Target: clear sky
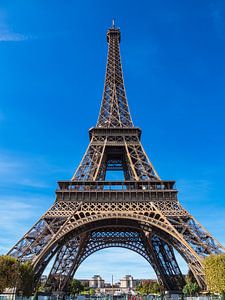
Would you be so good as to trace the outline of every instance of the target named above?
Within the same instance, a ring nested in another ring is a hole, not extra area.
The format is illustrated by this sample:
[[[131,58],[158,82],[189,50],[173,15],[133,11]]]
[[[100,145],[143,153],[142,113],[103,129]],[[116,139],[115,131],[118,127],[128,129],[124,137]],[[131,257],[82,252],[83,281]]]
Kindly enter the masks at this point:
[[[225,193],[224,189],[225,167],[225,142],[224,138],[225,118],[225,0],[175,0],[117,1],[81,0],[74,1],[38,0],[0,0],[0,7],[0,253],[5,253],[55,201],[56,180],[70,179],[81,159],[88,143],[88,129],[96,124],[102,94],[107,53],[106,32],[114,17],[122,32],[121,50],[126,90],[134,124],[141,127],[143,131],[142,140],[144,147],[162,179],[176,179],[180,202],[219,240],[225,245]],[[83,263],[76,274],[80,278],[88,278],[97,273],[110,280],[112,272],[116,280],[128,273],[140,278],[154,277],[153,271],[141,257],[127,250],[110,249],[94,254]],[[181,261],[182,269],[186,270],[185,264]]]

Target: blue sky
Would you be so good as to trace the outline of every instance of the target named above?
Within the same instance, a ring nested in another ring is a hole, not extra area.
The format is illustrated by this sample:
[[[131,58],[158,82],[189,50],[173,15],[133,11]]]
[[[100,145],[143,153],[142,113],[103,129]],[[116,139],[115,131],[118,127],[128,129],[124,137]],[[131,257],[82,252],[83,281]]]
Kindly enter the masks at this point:
[[[126,89],[133,120],[136,126],[140,126],[143,130],[142,143],[162,179],[176,179],[180,202],[220,241],[225,245],[225,194],[224,189],[225,167],[225,142],[224,137],[225,121],[225,4],[223,0],[210,0],[108,1],[67,1],[1,0],[0,5],[0,185],[0,253],[5,253],[32,225],[50,206],[55,200],[56,181],[71,178],[88,144],[88,129],[96,124],[103,88],[107,48],[105,33],[114,17],[122,32],[121,50]],[[116,280],[128,273],[136,277],[145,278],[154,277],[153,271],[141,257],[127,250],[111,249],[98,252],[85,261],[76,273],[78,278],[89,278],[97,272],[109,281],[113,272]],[[180,259],[183,270],[187,270],[184,262]]]

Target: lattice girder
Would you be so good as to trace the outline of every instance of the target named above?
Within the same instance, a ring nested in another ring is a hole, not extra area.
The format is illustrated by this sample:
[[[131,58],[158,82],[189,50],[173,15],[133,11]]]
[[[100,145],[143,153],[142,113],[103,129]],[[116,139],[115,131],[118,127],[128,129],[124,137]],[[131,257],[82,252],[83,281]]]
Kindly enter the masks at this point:
[[[141,203],[133,202],[120,202],[113,203],[109,202],[95,203],[86,202],[82,203],[67,202],[61,201],[63,202],[56,202],[50,210],[43,216],[43,220],[48,220],[48,224],[58,224],[61,217],[60,227],[57,232],[55,232],[53,236],[44,239],[40,238],[46,227],[44,226],[42,231],[39,231],[38,236],[35,238],[42,241],[38,248],[36,247],[36,243],[30,243],[19,258],[26,260],[32,260],[36,268],[39,264],[55,246],[61,243],[65,237],[73,231],[79,230],[81,227],[85,228],[90,225],[91,226],[99,221],[110,224],[112,219],[122,220],[138,221],[140,225],[149,229],[156,228],[161,231],[167,233],[169,239],[177,240],[177,244],[182,245],[182,247],[178,246],[181,252],[185,252],[185,258],[192,257],[192,264],[197,265],[191,269],[199,272],[194,274],[196,277],[203,276],[203,269],[201,256],[206,254],[198,252],[197,254],[194,242],[196,238],[192,231],[189,232],[189,236],[192,240],[186,238],[185,232],[182,232],[178,226],[171,221],[179,213],[180,216],[186,217],[190,216],[177,202],[176,205],[170,207],[170,210],[166,209],[164,213],[160,208],[160,203],[145,202]],[[208,247],[208,253],[219,253],[225,249],[212,238],[215,245],[214,249],[211,243]],[[15,256],[19,257],[17,252],[22,250],[15,246],[9,254]],[[199,251],[206,248],[202,241],[202,247]],[[201,231],[205,230],[201,226]],[[24,238],[27,242],[26,234]]]
[[[108,54],[106,71],[105,82],[101,107],[97,124],[97,127],[133,127],[133,125],[130,114],[125,91],[121,62],[119,45],[120,41],[120,31],[114,28],[110,28],[107,34],[108,44]]]
[[[151,243],[154,255],[157,257],[157,263],[158,261],[160,265],[158,268],[163,270],[162,274],[166,279],[167,285],[167,289],[170,290],[182,291],[183,288],[185,284],[185,281],[180,269],[177,263],[174,253],[173,248],[162,239],[158,236],[155,233],[151,238]]]
[[[45,286],[48,291],[63,291],[68,283],[69,279],[73,277],[72,276],[73,269],[77,269],[77,264],[87,244],[88,238],[87,233],[76,235],[71,238],[67,238],[62,245],[58,252],[53,265],[50,272]]]
[[[59,232],[63,225],[68,220],[67,216],[63,216],[60,214],[53,218],[48,216],[48,212],[56,210],[58,206],[56,202],[39,220],[24,236],[21,240],[19,240],[16,244],[8,253],[10,255],[17,258],[22,261],[29,261],[27,260],[33,261],[40,253],[49,241],[52,240],[56,233]],[[75,202],[70,206],[74,208],[74,211],[78,210],[81,204]],[[63,208],[63,203],[62,205],[60,208]]]
[[[134,134],[129,134],[130,128],[119,133],[117,129],[113,135],[113,129],[105,129],[105,135],[98,134],[98,129],[95,127],[95,134],[91,135],[91,140],[86,152],[72,179],[73,180],[88,180],[92,181],[97,180],[105,180],[107,168],[107,162],[110,158],[111,153],[117,151],[117,155],[119,160],[123,161],[122,168],[124,172],[126,180],[157,180],[159,177],[143,148],[141,144],[138,131]]]
[[[175,290],[177,291],[182,289],[184,284],[184,280],[176,261],[172,248],[168,246],[165,242],[158,237],[154,236],[154,240],[156,240],[163,250],[160,257],[156,252],[155,248],[146,236],[146,234],[141,230],[133,229],[129,227],[113,227],[100,228],[89,232],[85,237],[85,242],[79,251],[79,255],[77,255],[78,250],[74,249],[72,241],[78,239],[74,236],[67,242],[63,246],[56,258],[53,266],[48,278],[47,285],[52,287],[56,290],[66,290],[69,281],[74,275],[80,264],[89,256],[93,253],[99,250],[111,247],[121,247],[129,249],[138,253],[144,257],[152,266],[156,273],[159,281],[161,284],[161,288],[168,290]],[[68,251],[72,255],[67,255]],[[70,274],[70,276],[65,276],[65,274]],[[172,269],[172,278],[170,275]],[[160,260],[165,263],[163,265]]]

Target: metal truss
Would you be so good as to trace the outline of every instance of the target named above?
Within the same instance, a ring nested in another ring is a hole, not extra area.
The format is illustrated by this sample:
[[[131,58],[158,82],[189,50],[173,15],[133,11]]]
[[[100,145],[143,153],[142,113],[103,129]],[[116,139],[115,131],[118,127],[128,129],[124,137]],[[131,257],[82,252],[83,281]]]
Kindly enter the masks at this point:
[[[124,84],[120,54],[119,44],[120,42],[120,30],[115,28],[111,28],[107,33],[108,49],[108,54],[106,72],[104,89],[102,103],[98,120],[97,127],[104,127],[108,128],[121,127],[133,127],[133,125],[129,111],[128,103],[127,102]]]
[[[137,133],[134,135],[129,135],[125,132],[115,133],[114,135],[106,136],[99,136],[98,131],[96,127],[95,134],[91,137],[91,141],[85,154],[77,170],[72,179],[73,180],[88,180],[92,181],[99,180],[105,180],[107,170],[118,170],[118,168],[124,171],[124,178],[127,180],[153,180],[160,179],[152,164],[146,154],[141,143]]]
[[[206,290],[203,261],[207,255],[225,252],[225,248],[181,206],[177,198],[177,191],[174,186],[175,182],[161,180],[144,150],[141,143],[141,130],[133,126],[128,107],[125,91],[119,50],[120,36],[120,31],[113,26],[107,33],[108,47],[108,54],[105,83],[101,108],[96,128],[89,129],[90,143],[85,154],[72,179],[68,181],[59,181],[56,193],[56,200],[53,205],[8,253],[22,261],[31,261],[34,267],[37,282],[50,260],[56,257],[47,284],[51,290],[60,291],[65,290],[68,282],[84,259],[99,249],[118,246],[130,249],[140,254],[152,265],[162,286],[169,290],[180,290],[184,284],[183,277],[175,258],[173,248],[180,253],[192,271],[200,286]],[[106,181],[106,171],[117,171],[122,169],[124,173],[124,181]]]
[[[65,241],[57,253],[55,260],[45,285],[47,290],[52,292],[55,291],[64,291],[68,284],[70,279],[73,277],[72,273],[74,269],[76,270],[78,266],[79,258],[82,257],[82,252],[85,248],[87,244],[87,234],[82,234],[79,236],[75,236]]]
[[[49,259],[49,253],[61,245],[65,244],[67,237],[72,233],[86,232],[95,227],[111,226],[116,219],[117,224],[123,224],[125,219],[130,227],[134,226],[132,222],[136,222],[135,226],[149,232],[156,229],[166,234],[166,243],[173,242],[175,249],[181,253],[193,272],[200,285],[204,288],[202,257],[206,256],[206,248],[208,253],[220,253],[225,250],[204,228],[199,225],[194,227],[195,231],[191,230],[186,230],[187,224],[174,225],[171,220],[177,219],[178,216],[188,218],[192,217],[182,208],[178,202],[172,204],[167,201],[166,210],[160,209],[160,202],[122,202],[86,202],[60,201],[55,203],[51,209],[50,208],[38,223],[43,226],[34,226],[15,247],[8,254],[18,257],[22,260],[32,260],[36,269],[40,264],[44,265],[48,263]],[[208,237],[210,242],[208,244],[206,239],[196,239],[196,236],[201,237],[203,234]],[[61,217],[60,227],[57,232],[55,230],[57,222]],[[161,259],[161,268],[165,264]],[[91,193],[97,193],[93,189]],[[48,224],[48,231],[45,225]],[[37,242],[39,246],[37,249]]]
[[[158,268],[162,270],[163,270],[162,273],[164,277],[165,278],[163,283],[166,288],[171,291],[172,290],[181,291],[185,285],[185,281],[180,269],[177,263],[174,253],[173,248],[163,240],[161,239],[156,235],[154,235],[151,240],[152,247],[154,255],[157,257],[157,261],[159,265]]]
[[[168,246],[163,240],[156,236],[149,240],[144,232],[140,230],[135,230],[130,228],[122,227],[109,228],[102,228],[95,231],[92,231],[85,235],[84,243],[81,244],[77,243],[78,238],[74,236],[60,249],[53,265],[47,281],[47,286],[52,291],[66,291],[69,281],[74,275],[80,264],[89,256],[93,253],[102,249],[113,247],[120,247],[132,250],[141,255],[151,264],[155,271],[162,286],[169,290],[174,290],[178,291],[182,289],[184,285],[184,280],[175,258],[172,247]],[[160,258],[159,256],[157,247],[160,247]]]

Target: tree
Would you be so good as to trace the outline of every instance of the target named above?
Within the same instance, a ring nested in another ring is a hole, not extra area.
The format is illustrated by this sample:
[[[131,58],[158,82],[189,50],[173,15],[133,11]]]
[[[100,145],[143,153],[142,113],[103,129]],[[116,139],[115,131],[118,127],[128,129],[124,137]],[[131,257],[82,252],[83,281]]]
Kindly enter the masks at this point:
[[[14,258],[10,256],[5,255],[1,255],[3,256],[0,256],[0,292],[2,292],[7,288],[11,288],[16,287],[18,282],[19,276],[19,265],[18,261]]]
[[[183,293],[187,296],[193,296],[199,293],[200,289],[200,288],[197,282],[195,277],[194,277],[193,273],[189,268],[189,270],[186,277],[186,284],[183,288]]]
[[[141,283],[136,287],[136,291],[138,291],[141,295],[156,294],[160,293],[160,286],[158,282],[146,281],[145,281]]]
[[[192,283],[194,282],[187,282],[183,289],[183,293],[187,296],[196,296],[194,295],[198,294],[199,290],[200,289],[198,284],[196,282]]]
[[[31,296],[33,291],[34,285],[34,272],[33,268],[30,263],[31,262],[24,262],[26,263],[21,263],[19,266],[19,276],[18,287],[17,285],[18,290],[22,295],[27,297]]]
[[[19,293],[25,296],[29,296],[31,295],[33,290],[34,274],[33,269],[29,262],[22,263],[17,260],[17,259],[10,256],[4,255],[0,257],[0,292],[2,292],[7,288],[16,288],[16,293],[18,294]]]
[[[95,295],[95,291],[94,288],[90,288],[89,293],[91,296]]]
[[[70,283],[70,285],[69,290],[72,295],[76,295],[83,291],[84,289],[84,287],[79,280],[73,279],[72,279]]]
[[[158,282],[156,282],[152,283],[152,285],[150,287],[150,293],[155,294],[159,294],[160,292],[160,286]]]
[[[136,287],[136,291],[142,295],[143,295],[143,288],[142,283],[138,284]]]
[[[205,276],[208,288],[210,292],[215,293],[220,293],[224,295],[225,291],[225,254],[218,254],[220,255],[212,254],[214,255],[209,255],[204,261],[205,272]]]

